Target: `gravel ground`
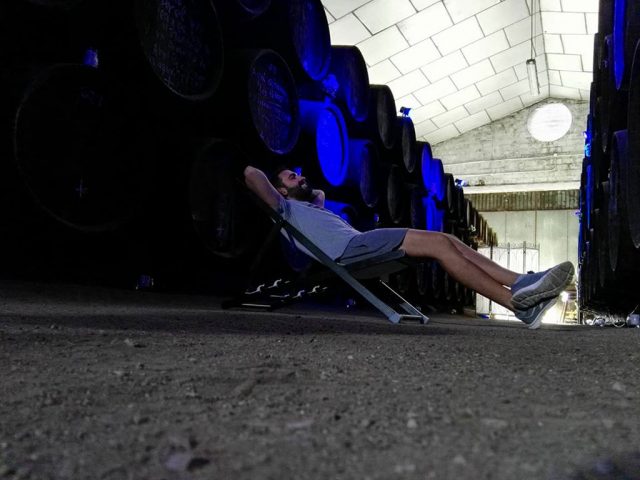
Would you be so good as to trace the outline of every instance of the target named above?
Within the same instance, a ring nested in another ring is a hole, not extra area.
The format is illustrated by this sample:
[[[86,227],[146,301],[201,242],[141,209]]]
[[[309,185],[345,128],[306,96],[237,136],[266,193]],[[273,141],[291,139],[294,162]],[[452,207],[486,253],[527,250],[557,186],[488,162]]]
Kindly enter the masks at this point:
[[[433,315],[430,324],[393,326],[371,311],[349,312],[328,307],[296,306],[277,313],[221,311],[218,299],[196,296],[141,293],[82,287],[4,283],[0,285],[0,349],[2,397],[0,404],[0,479],[512,479],[639,478],[640,419],[637,414],[640,391],[640,329],[546,326],[534,333],[515,323],[501,323],[450,315]]]

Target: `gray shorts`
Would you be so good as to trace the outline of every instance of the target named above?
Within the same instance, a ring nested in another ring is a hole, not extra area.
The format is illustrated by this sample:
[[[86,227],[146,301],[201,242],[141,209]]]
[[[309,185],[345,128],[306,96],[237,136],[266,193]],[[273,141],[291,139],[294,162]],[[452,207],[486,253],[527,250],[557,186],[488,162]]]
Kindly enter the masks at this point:
[[[351,262],[387,253],[396,249],[401,245],[407,233],[408,228],[381,228],[362,233],[351,239],[343,253],[337,260]]]

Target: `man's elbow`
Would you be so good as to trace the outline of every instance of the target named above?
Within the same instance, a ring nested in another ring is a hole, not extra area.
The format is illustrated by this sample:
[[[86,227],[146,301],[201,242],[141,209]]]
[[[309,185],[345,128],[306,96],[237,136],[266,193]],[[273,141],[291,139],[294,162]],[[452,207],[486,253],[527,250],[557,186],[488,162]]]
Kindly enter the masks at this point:
[[[244,177],[247,178],[253,175],[257,170],[255,167],[251,166],[246,166],[244,170]]]

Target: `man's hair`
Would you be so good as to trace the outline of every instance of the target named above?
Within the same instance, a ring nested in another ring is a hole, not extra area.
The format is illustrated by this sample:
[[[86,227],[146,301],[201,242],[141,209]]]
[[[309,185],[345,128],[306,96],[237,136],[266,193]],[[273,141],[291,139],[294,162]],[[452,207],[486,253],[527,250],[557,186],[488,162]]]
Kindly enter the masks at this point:
[[[281,179],[279,175],[282,172],[286,170],[290,170],[290,167],[286,165],[282,164],[283,165],[278,165],[273,171],[270,180],[273,186],[277,188],[280,188],[285,186]]]

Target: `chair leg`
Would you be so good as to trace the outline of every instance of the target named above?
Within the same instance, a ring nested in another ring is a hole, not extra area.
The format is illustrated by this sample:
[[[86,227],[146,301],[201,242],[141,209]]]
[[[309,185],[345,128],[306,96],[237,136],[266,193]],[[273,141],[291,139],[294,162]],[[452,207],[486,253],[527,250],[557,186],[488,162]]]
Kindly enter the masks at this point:
[[[379,280],[379,283],[385,287],[390,295],[394,297],[398,304],[404,311],[413,316],[420,316],[420,324],[426,324],[430,319],[414,306],[393,289],[385,282],[383,280]]]

